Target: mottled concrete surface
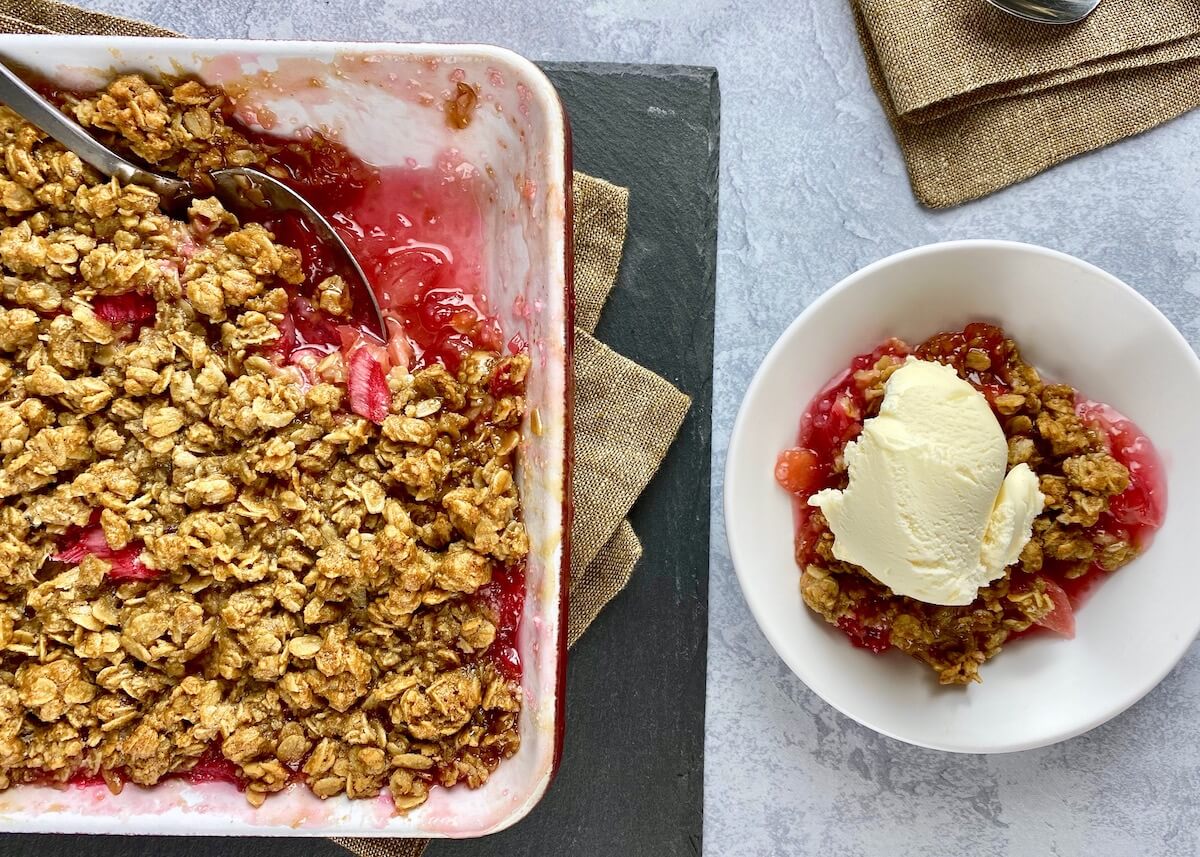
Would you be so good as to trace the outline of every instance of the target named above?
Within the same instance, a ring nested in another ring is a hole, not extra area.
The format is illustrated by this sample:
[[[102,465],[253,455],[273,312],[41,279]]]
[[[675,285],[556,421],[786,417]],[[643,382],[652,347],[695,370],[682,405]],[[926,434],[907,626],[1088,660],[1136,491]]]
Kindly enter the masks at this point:
[[[1195,158],[1200,113],[1075,162],[984,201],[938,215],[920,209],[911,198],[898,152],[869,87],[845,1],[601,0],[590,2],[371,0],[308,3],[283,0],[84,0],[91,6],[147,19],[194,35],[307,38],[477,40],[503,44],[535,58],[716,65],[720,69],[724,126],[714,412],[713,532],[704,849],[707,854],[916,855],[1189,855],[1200,851],[1200,753],[1194,739],[1200,704],[1200,659],[1195,650],[1146,700],[1103,728],[1054,748],[1000,757],[960,757],[910,748],[862,729],[829,709],[790,674],[758,631],[740,595],[728,559],[719,502],[726,439],[744,386],[774,338],[805,305],[832,283],[868,262],[913,245],[960,237],[1012,238],[1048,245],[1090,259],[1144,291],[1195,343],[1200,342],[1200,160]]]

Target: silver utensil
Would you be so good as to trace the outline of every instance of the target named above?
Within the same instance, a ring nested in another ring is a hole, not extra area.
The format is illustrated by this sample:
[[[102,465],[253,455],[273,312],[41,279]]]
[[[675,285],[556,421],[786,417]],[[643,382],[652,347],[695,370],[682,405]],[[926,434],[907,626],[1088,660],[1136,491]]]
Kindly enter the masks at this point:
[[[1072,24],[1083,20],[1097,8],[1101,0],[987,0],[992,6],[1020,18],[1037,23],[1058,24]]]
[[[158,193],[170,207],[185,203],[195,195],[191,184],[179,179],[162,176],[139,167],[105,147],[80,126],[31,88],[5,65],[0,62],[0,102],[62,144],[98,171],[121,182],[141,185]],[[322,239],[335,246],[345,261],[345,267],[358,282],[350,284],[353,296],[365,298],[370,308],[368,322],[375,326],[373,332],[386,342],[387,330],[377,299],[360,265],[328,220],[298,193],[279,180],[261,171],[246,167],[233,167],[210,172],[216,195],[231,211],[252,209],[300,213]]]

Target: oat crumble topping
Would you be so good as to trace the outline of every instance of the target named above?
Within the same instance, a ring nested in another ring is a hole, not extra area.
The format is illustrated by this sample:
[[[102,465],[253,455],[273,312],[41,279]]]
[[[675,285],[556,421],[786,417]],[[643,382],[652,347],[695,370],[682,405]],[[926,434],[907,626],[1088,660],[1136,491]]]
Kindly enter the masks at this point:
[[[252,805],[300,779],[320,797],[369,798],[388,791],[399,811],[420,805],[433,785],[478,784],[519,747],[520,682],[489,657],[499,618],[482,590],[502,568],[519,566],[529,549],[513,472],[529,358],[474,351],[454,376],[441,365],[389,370],[370,413],[348,402],[347,384],[354,360],[335,350],[303,371],[283,364],[277,352],[289,289],[304,282],[300,255],[257,224],[242,223],[211,197],[193,201],[185,221],[167,216],[153,191],[107,180],[4,107],[0,109],[0,691],[0,787],[100,775],[115,792],[127,781],[149,786],[216,755],[232,764]],[[126,75],[95,95],[67,99],[77,119],[156,167],[193,179],[226,164],[264,163],[267,156],[228,123],[225,94],[191,81],[167,87]],[[332,278],[316,285],[317,305],[332,317],[347,313],[345,284]]]

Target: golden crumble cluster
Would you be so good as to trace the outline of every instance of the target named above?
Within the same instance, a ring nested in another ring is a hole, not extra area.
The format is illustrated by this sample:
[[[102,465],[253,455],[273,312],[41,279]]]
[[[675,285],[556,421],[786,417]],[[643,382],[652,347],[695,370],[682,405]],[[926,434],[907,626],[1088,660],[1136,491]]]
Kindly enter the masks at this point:
[[[798,547],[804,603],[832,624],[870,635],[872,628],[888,629],[887,643],[931,666],[942,684],[964,684],[980,680],[979,666],[999,653],[1004,642],[1050,614],[1055,606],[1038,572],[1048,560],[1064,564],[1067,579],[1087,574],[1094,564],[1111,572],[1135,558],[1138,549],[1130,542],[1093,528],[1109,507],[1109,500],[1130,486],[1130,471],[1110,454],[1105,435],[1076,416],[1076,392],[1071,386],[1044,383],[1035,369],[1023,360],[1013,340],[1004,339],[1001,346],[1006,392],[996,396],[993,402],[1008,442],[1010,468],[1025,462],[1039,477],[1046,504],[1018,561],[967,606],[939,606],[896,595],[859,566],[837,560],[833,554],[834,535],[818,509],[813,511],[809,522],[815,535],[812,551]],[[998,370],[984,347],[942,354],[936,337],[916,351],[919,357],[951,364],[965,380]],[[877,415],[887,379],[904,361],[904,357],[883,355],[874,366],[853,376],[867,404],[863,419]],[[839,455],[834,464],[842,488],[848,479],[844,459]],[[861,617],[869,617],[866,628],[857,627]]]
[[[225,167],[246,166],[264,167],[266,159],[264,146],[249,139],[227,120],[233,108],[230,99],[222,88],[206,86],[195,80],[183,81],[167,90],[162,85],[153,85],[138,75],[124,75],[104,89],[88,95],[68,94],[64,97],[66,111],[108,146],[128,151],[161,171],[171,172],[199,187],[211,187],[208,173]]]
[[[477,786],[519,746],[520,683],[489,657],[500,619],[483,590],[501,568],[519,566],[529,549],[513,475],[528,358],[475,351],[453,377],[442,365],[387,373],[387,415],[377,424],[347,409],[347,362],[338,351],[322,359],[311,379],[272,356],[291,287],[303,282],[299,255],[257,224],[242,225],[213,198],[194,201],[184,222],[165,215],[154,192],[106,180],[7,109],[0,108],[0,682],[0,787],[100,775],[115,792],[126,780],[148,786],[214,757],[232,765],[252,805],[299,779],[318,795],[363,798],[389,791],[399,811],[418,806],[435,784]],[[138,77],[126,77],[74,107],[90,125],[105,124],[143,158],[183,172],[220,166],[244,143],[204,122],[219,95],[187,83],[165,97]],[[341,302],[338,283],[325,283],[320,301]]]

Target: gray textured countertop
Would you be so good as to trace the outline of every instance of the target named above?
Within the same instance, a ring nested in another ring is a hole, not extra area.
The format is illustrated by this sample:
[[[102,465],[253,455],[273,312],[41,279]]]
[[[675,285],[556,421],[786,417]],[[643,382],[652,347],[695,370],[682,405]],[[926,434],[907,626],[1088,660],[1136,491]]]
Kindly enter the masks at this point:
[[[1013,238],[1047,245],[1087,258],[1142,290],[1196,345],[1200,341],[1200,160],[1194,157],[1200,112],[987,199],[941,214],[922,210],[912,199],[897,149],[870,89],[845,1],[598,0],[588,3],[482,0],[466,4],[425,0],[339,0],[335,2],[216,0],[187,4],[166,0],[84,0],[89,6],[154,21],[190,34],[228,37],[471,40],[504,44],[534,58],[716,65],[720,71],[724,116],[714,403],[713,524],[704,851],[710,855],[1011,855],[1190,855],[1200,850],[1200,750],[1194,740],[1200,701],[1200,658],[1194,650],[1154,693],[1110,724],[1057,747],[999,757],[964,757],[919,750],[878,736],[834,713],[794,678],[761,636],[742,601],[727,556],[719,502],[725,444],[744,386],[777,334],[818,293],[864,264],[909,246],[961,237]]]

